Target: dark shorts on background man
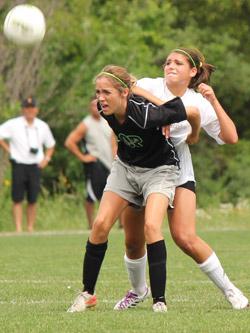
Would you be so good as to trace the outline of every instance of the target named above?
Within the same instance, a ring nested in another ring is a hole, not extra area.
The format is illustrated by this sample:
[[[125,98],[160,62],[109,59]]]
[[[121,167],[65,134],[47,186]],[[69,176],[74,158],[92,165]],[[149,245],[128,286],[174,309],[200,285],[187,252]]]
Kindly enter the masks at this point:
[[[28,203],[34,204],[37,200],[40,189],[41,171],[37,164],[30,164],[32,165],[17,163],[12,161],[12,200],[17,203],[23,201],[26,193]]]
[[[85,176],[86,188],[86,200],[90,202],[95,202],[100,200],[102,196],[104,188],[106,184],[107,178],[110,172],[110,171],[101,161],[97,160],[96,162],[87,163],[83,165],[84,167]]]

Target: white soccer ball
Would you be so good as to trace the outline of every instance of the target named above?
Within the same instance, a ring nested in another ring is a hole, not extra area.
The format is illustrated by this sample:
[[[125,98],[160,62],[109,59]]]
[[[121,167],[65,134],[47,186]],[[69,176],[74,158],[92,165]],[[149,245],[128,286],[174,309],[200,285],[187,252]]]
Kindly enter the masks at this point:
[[[36,44],[42,41],[44,37],[46,29],[46,25],[44,16],[41,10],[35,6],[26,4],[22,4],[14,7],[10,10],[5,19],[4,24],[3,30],[6,37],[11,41],[18,45],[31,45]]]

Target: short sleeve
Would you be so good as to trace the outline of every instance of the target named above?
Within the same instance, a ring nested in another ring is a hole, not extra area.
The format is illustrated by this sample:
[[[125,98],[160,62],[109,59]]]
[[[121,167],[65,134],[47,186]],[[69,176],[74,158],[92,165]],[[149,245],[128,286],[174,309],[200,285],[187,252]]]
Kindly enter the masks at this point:
[[[150,92],[152,92],[153,91],[152,86],[152,82],[150,81],[153,81],[149,78],[143,78],[139,80],[136,83],[137,86],[146,90]]]
[[[46,123],[45,131],[45,135],[44,144],[46,148],[50,148],[54,147],[56,142],[55,141],[54,137],[48,125]]]

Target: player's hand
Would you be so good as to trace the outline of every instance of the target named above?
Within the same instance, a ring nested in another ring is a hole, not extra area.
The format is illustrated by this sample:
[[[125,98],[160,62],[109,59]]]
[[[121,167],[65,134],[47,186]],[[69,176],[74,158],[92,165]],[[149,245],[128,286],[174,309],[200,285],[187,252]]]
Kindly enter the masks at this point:
[[[163,137],[164,135],[167,140],[170,136],[170,125],[166,125],[168,126],[164,126],[162,127],[162,131]]]
[[[199,140],[199,132],[195,133],[191,133],[187,136],[186,143],[190,145],[197,143]]]
[[[198,92],[201,93],[203,97],[207,99],[210,103],[212,103],[216,100],[216,96],[211,86],[208,85],[204,83],[201,83],[198,87]]]
[[[87,163],[96,162],[97,160],[98,159],[94,156],[90,154],[87,154],[83,155],[82,161],[83,163]]]

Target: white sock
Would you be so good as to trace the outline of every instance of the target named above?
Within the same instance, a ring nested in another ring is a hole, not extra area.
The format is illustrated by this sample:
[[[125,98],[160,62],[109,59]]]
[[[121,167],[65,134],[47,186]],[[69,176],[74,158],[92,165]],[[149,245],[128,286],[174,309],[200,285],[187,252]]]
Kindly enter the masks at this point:
[[[125,266],[126,266],[130,282],[133,290],[137,295],[141,296],[144,294],[147,287],[146,276],[146,275],[146,274],[147,252],[142,258],[136,259],[132,259],[128,258],[126,254],[124,256]]]
[[[207,275],[224,294],[226,294],[229,289],[235,288],[235,287],[226,274],[218,258],[214,252],[213,252],[210,257],[203,262],[203,263],[198,265],[203,272]]]

